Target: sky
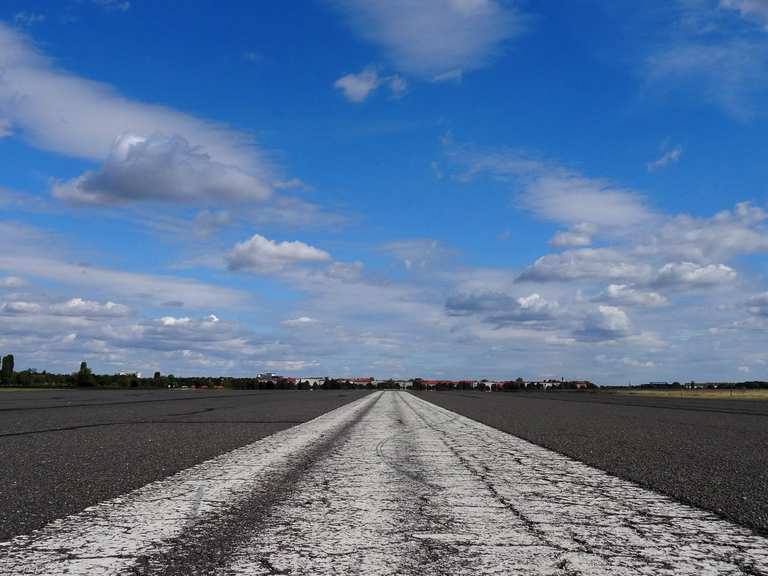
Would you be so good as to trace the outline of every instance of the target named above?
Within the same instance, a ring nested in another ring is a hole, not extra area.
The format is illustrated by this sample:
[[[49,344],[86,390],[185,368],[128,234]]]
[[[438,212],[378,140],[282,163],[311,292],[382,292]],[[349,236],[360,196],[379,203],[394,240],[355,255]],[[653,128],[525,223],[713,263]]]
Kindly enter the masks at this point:
[[[268,371],[293,376],[373,376],[379,378],[587,378],[599,384],[768,379],[768,189],[768,0],[648,0],[298,0],[291,2],[151,2],[143,0],[4,0],[0,16],[0,353],[14,353],[17,367],[72,373],[84,359],[94,371],[246,376]]]

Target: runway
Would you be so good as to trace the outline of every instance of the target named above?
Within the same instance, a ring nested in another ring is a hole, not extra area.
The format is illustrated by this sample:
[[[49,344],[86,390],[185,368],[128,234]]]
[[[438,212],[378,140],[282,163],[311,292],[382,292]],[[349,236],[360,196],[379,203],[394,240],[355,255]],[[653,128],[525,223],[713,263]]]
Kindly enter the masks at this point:
[[[41,529],[0,545],[0,574],[96,574],[173,575],[304,574],[427,575],[462,574],[612,575],[659,574],[768,575],[768,540],[750,530],[472,420],[404,392],[376,392],[315,418],[50,524]]]

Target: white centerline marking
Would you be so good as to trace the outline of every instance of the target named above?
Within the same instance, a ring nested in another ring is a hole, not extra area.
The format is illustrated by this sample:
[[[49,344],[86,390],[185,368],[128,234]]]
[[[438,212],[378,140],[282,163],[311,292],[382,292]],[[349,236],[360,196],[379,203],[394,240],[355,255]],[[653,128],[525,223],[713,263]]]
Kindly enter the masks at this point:
[[[553,575],[768,575],[768,540],[749,530],[431,404],[408,393],[390,392],[371,395],[320,417],[54,523],[34,533],[0,545],[0,574],[126,574],[140,555],[155,555],[198,520],[214,518],[254,492],[269,491],[279,474],[303,466],[290,490],[275,491],[280,496],[222,562],[169,573],[285,574],[530,574]],[[325,438],[333,440],[307,464],[300,458]],[[163,570],[156,563],[142,573]]]

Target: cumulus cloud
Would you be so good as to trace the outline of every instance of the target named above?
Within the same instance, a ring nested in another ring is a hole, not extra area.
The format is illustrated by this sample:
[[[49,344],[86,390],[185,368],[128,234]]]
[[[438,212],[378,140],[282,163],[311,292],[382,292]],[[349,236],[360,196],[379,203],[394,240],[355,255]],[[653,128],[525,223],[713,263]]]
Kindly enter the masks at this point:
[[[646,290],[642,290],[625,284],[611,284],[593,300],[608,302],[619,305],[645,307],[656,307],[665,305],[669,302],[666,297],[656,292]]]
[[[123,134],[116,139],[109,155],[99,171],[93,172],[89,171],[75,179],[54,185],[53,194],[61,199],[90,204],[128,203],[147,200],[186,201],[190,202],[208,200],[223,202],[241,200],[264,200],[269,197],[271,190],[267,183],[233,166],[213,161],[210,156],[195,149],[184,139],[178,136],[167,137],[156,135],[147,138],[133,134]]]
[[[352,29],[363,38],[382,47],[390,61],[401,71],[430,79],[459,74],[488,65],[500,50],[503,42],[519,34],[523,30],[521,14],[509,3],[491,0],[392,0],[385,2],[371,2],[367,0],[332,0],[347,14]]]
[[[503,293],[495,292],[477,292],[475,293],[466,293],[453,296],[446,301],[446,310],[451,316],[483,315],[484,321],[497,325],[516,323],[542,322],[552,319],[557,314],[559,307],[557,301],[549,301],[536,292],[526,296],[516,297]]]
[[[89,317],[113,317],[124,316],[129,313],[128,307],[111,301],[101,302],[79,298],[73,298],[64,302],[53,304],[49,307],[49,311],[54,314]]]
[[[0,309],[3,313],[10,314],[37,314],[41,312],[42,308],[40,304],[34,302],[22,301],[13,301],[4,303]]]
[[[190,153],[207,157],[214,171],[221,171],[221,166],[235,167],[261,183],[262,190],[269,187],[272,169],[263,152],[255,145],[251,136],[162,106],[145,104],[122,96],[106,85],[85,79],[57,68],[52,61],[38,50],[28,38],[17,30],[0,23],[0,69],[4,70],[0,84],[0,118],[13,127],[15,132],[32,145],[66,155],[101,161],[107,156],[116,139],[122,134],[132,134],[148,139],[159,133],[170,139],[177,137],[188,143]],[[205,176],[209,183],[213,176]],[[201,169],[199,160],[195,168]]]
[[[639,240],[635,253],[642,256],[659,256],[670,259],[676,258],[703,263],[714,263],[731,258],[737,255],[768,251],[768,233],[762,225],[768,216],[764,210],[747,202],[737,203],[734,209],[721,211],[711,218],[695,218],[685,215],[671,217],[660,226],[650,231],[647,237]]]
[[[646,263],[633,261],[630,256],[616,250],[604,248],[586,248],[545,255],[539,258],[518,276],[519,282],[534,281],[543,282],[580,280],[589,279],[603,279],[624,280],[632,282],[646,280],[651,274],[652,270],[650,265]]]
[[[585,341],[593,341],[597,342],[614,340],[626,337],[630,334],[631,328],[631,323],[626,313],[620,308],[614,306],[600,305],[597,309],[588,314],[584,320],[581,327],[575,332],[575,336],[580,340]]]
[[[385,76],[381,76],[376,68],[370,66],[356,74],[348,74],[341,77],[334,82],[334,87],[341,91],[347,100],[357,103],[361,103],[366,100],[369,95],[383,85],[388,87],[393,97],[401,97],[407,90],[407,82],[401,77],[397,75]]]
[[[746,302],[747,309],[750,314],[757,316],[768,317],[768,292],[765,292],[749,297]]]
[[[654,286],[684,288],[711,287],[733,282],[737,275],[736,271],[728,266],[721,264],[712,264],[703,266],[692,262],[675,262],[666,264],[660,268],[653,282]]]
[[[264,271],[275,271],[296,263],[309,262],[322,262],[331,260],[331,255],[324,251],[299,241],[287,241],[277,242],[266,238],[258,234],[254,234],[250,239],[236,244],[226,257],[227,262],[230,270]]]

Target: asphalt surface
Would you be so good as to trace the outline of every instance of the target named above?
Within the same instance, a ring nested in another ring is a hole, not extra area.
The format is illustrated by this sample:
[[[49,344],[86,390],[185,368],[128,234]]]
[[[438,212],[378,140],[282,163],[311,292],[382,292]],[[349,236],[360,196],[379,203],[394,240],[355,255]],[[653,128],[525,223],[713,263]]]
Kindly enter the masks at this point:
[[[417,396],[473,419],[596,467],[607,472],[712,512],[768,535],[768,402],[754,401],[670,398],[645,398],[599,393],[488,393],[466,392],[419,392]]]
[[[354,391],[250,391],[194,390],[109,391],[55,390],[24,392],[0,392],[0,541],[34,530],[53,520],[165,477],[225,452],[311,419],[366,394]]]
[[[309,574],[313,575],[418,576],[527,574],[541,576],[701,576],[768,576],[768,539],[708,512],[686,505],[403,392],[377,392],[321,416],[195,466],[0,545],[0,574],[35,575],[65,574],[95,576],[125,574],[149,576]]]

